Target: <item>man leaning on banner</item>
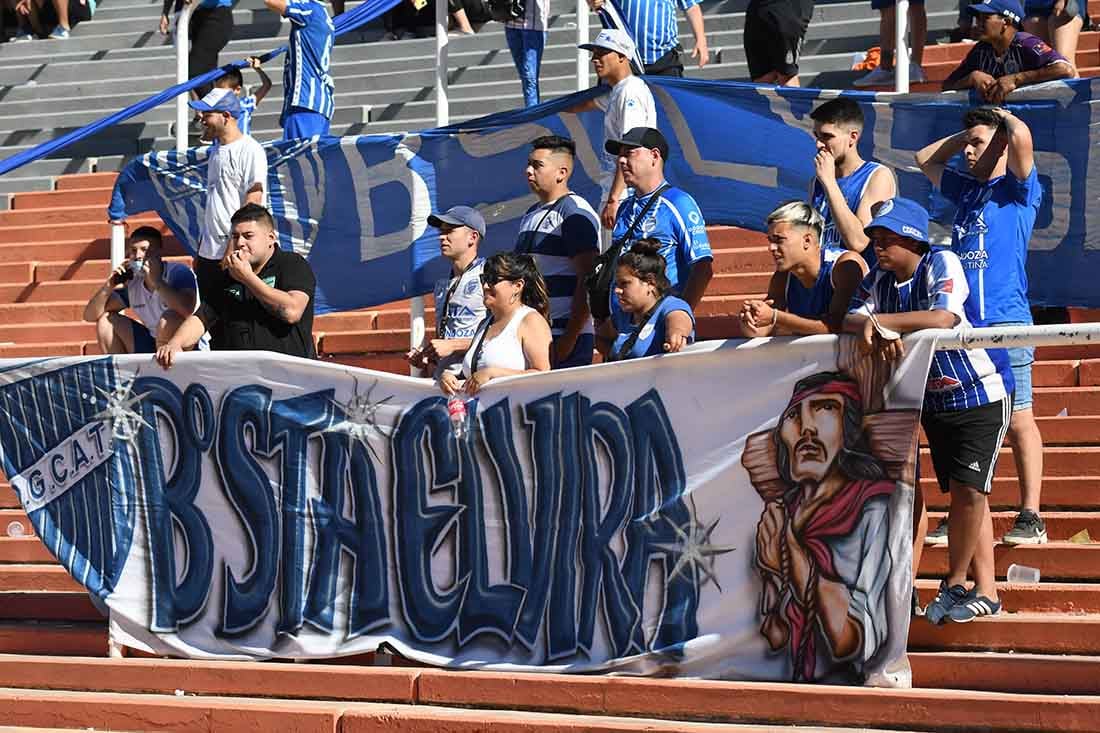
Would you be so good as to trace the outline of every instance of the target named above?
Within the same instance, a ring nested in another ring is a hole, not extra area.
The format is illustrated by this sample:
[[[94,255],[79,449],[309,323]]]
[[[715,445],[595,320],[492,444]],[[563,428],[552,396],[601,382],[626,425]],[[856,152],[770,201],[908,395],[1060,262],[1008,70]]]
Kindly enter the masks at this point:
[[[695,312],[713,275],[713,258],[703,217],[696,202],[690,194],[668,183],[664,175],[664,167],[670,151],[666,140],[658,129],[639,127],[631,130],[621,138],[607,141],[605,149],[616,155],[626,183],[634,191],[619,207],[612,237],[614,242],[622,244],[622,252],[629,251],[634,241],[643,237],[656,238],[661,244],[661,253],[666,259],[666,275],[671,285],[670,293],[684,299]],[[610,316],[601,324],[596,347],[604,354],[618,333],[629,328],[630,316],[622,310],[613,289],[609,297]],[[599,314],[602,309],[592,306],[593,312]]]

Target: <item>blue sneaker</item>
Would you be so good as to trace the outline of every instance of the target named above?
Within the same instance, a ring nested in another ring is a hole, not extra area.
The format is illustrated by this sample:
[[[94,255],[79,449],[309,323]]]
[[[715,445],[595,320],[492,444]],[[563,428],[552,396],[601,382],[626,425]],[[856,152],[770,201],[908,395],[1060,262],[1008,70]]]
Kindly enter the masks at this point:
[[[952,608],[966,596],[968,592],[964,586],[960,585],[948,586],[945,579],[941,583],[934,599],[925,609],[925,619],[935,625],[941,625],[946,619]]]
[[[971,590],[948,611],[948,618],[955,623],[967,623],[981,616],[997,616],[1003,607],[1000,601],[993,601],[986,597],[977,595],[976,590]]]
[[[48,38],[53,39],[68,39],[70,36],[70,30],[58,25],[57,25],[49,35]]]
[[[27,31],[20,31],[12,40],[15,42],[26,42],[35,40],[35,36],[31,33]]]

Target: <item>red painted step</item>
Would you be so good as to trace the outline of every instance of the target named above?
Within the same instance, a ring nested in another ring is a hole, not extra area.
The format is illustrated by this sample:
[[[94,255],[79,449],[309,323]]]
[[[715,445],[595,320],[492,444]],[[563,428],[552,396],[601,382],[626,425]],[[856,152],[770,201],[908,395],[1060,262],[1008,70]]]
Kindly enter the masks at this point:
[[[1078,511],[1074,512],[1058,511],[1043,511],[1042,515],[1050,541],[1065,541],[1083,531],[1088,531],[1089,536],[1100,542],[1100,512]],[[1013,525],[1018,512],[1014,511],[993,511],[994,537],[1002,537]],[[943,512],[929,512],[930,527],[934,527],[947,514]]]
[[[1042,486],[1042,504],[1044,511],[1057,509],[1070,510],[1100,511],[1100,476],[1053,477],[1045,475]],[[995,509],[1014,510],[1018,507],[1020,499],[1018,480],[1014,477],[995,477],[990,498],[991,506]],[[933,477],[925,476],[920,481],[928,508],[942,511],[948,508],[948,495],[940,492]]]
[[[1100,475],[1100,447],[1091,446],[1087,447],[1044,447],[1044,476],[1069,476]],[[995,471],[995,476],[1016,476],[1016,468],[1009,448],[1002,448]],[[921,476],[934,476],[930,455],[926,449],[921,449]]]
[[[85,188],[113,188],[118,173],[112,172],[102,172],[100,173],[68,174],[57,178],[55,184],[56,190],[73,190]]]
[[[1100,584],[1088,582],[1072,583],[1042,582],[1035,584],[1009,584],[1002,582],[998,584],[998,592],[1006,612],[1085,614],[1100,614]],[[939,584],[939,579],[918,579],[917,585],[922,606],[930,603],[936,594]]]
[[[1051,542],[1044,545],[1024,545],[1013,547],[1001,544],[995,545],[995,565],[998,578],[1004,578],[1009,564],[1018,564],[1038,568],[1043,579],[1054,581],[1085,581],[1097,579],[1097,569],[1100,565],[1100,544],[1076,544],[1065,542]],[[925,547],[922,555],[919,574],[923,577],[940,578],[946,576],[948,565],[948,552],[945,546]],[[1093,641],[1098,645],[1095,652],[1100,654],[1100,637]],[[1100,624],[1100,616],[1095,619]],[[1096,630],[1100,633],[1100,626]]]
[[[97,188],[72,189],[57,191],[19,193],[12,196],[10,209],[19,211],[33,209],[54,209],[78,207],[97,207],[101,219],[109,203],[112,191],[110,187],[100,187]]]

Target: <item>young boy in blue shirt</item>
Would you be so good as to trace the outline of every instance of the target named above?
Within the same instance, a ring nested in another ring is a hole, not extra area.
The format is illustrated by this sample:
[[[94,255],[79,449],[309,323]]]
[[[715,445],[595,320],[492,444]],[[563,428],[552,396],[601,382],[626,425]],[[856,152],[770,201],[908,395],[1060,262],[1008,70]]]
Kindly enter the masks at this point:
[[[935,352],[929,373],[921,418],[941,492],[950,493],[949,571],[925,615],[935,625],[948,620],[965,624],[978,616],[998,614],[1001,606],[995,585],[992,524],[988,501],[996,461],[1009,421],[1013,386],[1012,375],[1004,349],[961,349]],[[950,328],[985,325],[969,321],[966,306],[968,287],[959,258],[951,251],[929,249],[927,212],[913,201],[896,197],[880,204],[866,230],[877,257],[877,265],[859,287],[844,322],[844,331],[860,335],[865,350],[887,359],[901,358],[904,350],[898,335],[928,328]],[[918,484],[914,501],[923,521],[925,504]],[[914,544],[914,568],[919,564],[921,537]],[[965,585],[968,569],[972,569],[974,585],[969,591]]]
[[[976,108],[965,113],[962,131],[932,143],[916,153],[916,161],[930,181],[956,206],[951,248],[962,262],[970,292],[966,307],[971,320],[979,319],[991,326],[1032,324],[1026,268],[1028,247],[1042,197],[1034,156],[1031,132],[1025,123],[1003,108]],[[1043,443],[1032,409],[1032,368],[1035,347],[1007,348],[1016,387],[1013,411],[1008,436],[1020,481],[1021,500],[1020,511],[1012,529],[1004,537],[1005,544],[1040,544],[1048,541],[1045,526],[1039,515],[1043,460]],[[947,166],[948,161],[961,152],[969,170],[962,172]]]

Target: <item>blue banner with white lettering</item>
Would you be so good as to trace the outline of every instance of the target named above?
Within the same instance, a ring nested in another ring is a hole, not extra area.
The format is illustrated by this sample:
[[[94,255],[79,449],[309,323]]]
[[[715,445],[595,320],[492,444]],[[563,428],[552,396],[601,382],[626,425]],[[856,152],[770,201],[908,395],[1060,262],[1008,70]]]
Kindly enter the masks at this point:
[[[907,685],[911,576],[911,523],[917,426],[933,344],[915,341],[898,369],[861,357],[853,338],[817,337],[766,343],[712,342],[679,354],[495,380],[468,403],[465,430],[456,431],[445,400],[431,381],[264,353],[188,353],[167,373],[142,356],[0,360],[0,449],[4,468],[37,536],[76,580],[110,607],[111,633],[117,642],[161,655],[238,658],[324,658],[389,648],[425,663],[458,667]]]
[[[598,88],[533,107],[419,133],[269,143],[269,202],[277,220],[282,245],[307,256],[317,275],[317,313],[372,306],[427,292],[449,266],[438,253],[437,233],[426,224],[428,214],[461,204],[479,207],[489,226],[483,254],[512,247],[522,214],[537,200],[527,187],[524,171],[531,140],[545,134],[568,135],[578,143],[578,162],[571,183],[574,192],[598,204],[603,138],[601,112],[573,114],[565,110],[602,92]],[[667,178],[696,197],[708,224],[727,224],[761,231],[766,214],[781,201],[806,198],[813,171],[812,108],[838,93],[811,89],[778,89],[741,83],[648,77],[656,99],[659,126],[671,143]],[[1029,252],[1030,298],[1034,305],[1100,306],[1100,229],[1087,225],[1088,191],[1097,188],[1092,119],[1100,93],[1100,79],[1052,83],[1015,92],[1010,107],[1032,130],[1043,198]],[[958,130],[972,99],[963,93],[903,96],[843,91],[861,104],[867,119],[859,147],[862,157],[886,163],[896,171],[901,195],[923,202],[941,224],[937,235],[946,243],[953,211],[914,166],[913,153],[930,142]],[[176,158],[176,153],[151,153],[131,163],[119,178],[110,214],[114,218],[155,210],[182,241],[195,248],[205,206],[206,148]]]

